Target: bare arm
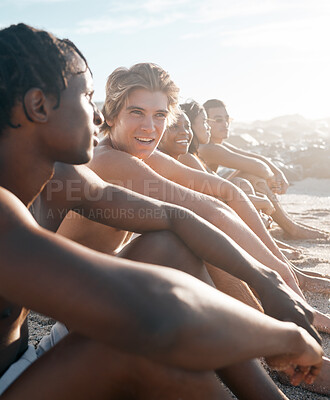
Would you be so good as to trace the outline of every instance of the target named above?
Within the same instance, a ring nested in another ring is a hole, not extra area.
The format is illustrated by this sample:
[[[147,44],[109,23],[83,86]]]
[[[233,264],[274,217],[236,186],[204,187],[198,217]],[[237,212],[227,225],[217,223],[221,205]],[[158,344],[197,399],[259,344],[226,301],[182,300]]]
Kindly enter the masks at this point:
[[[190,154],[186,154],[184,160],[185,162],[189,161],[189,165],[183,165],[180,158],[178,161],[160,152],[155,152],[147,161],[148,165],[163,176],[183,186],[190,186],[197,191],[220,199],[226,202],[239,216],[262,240],[268,248],[273,249],[274,243],[268,234],[260,217],[250,202],[255,201],[260,208],[263,208],[271,214],[274,210],[271,204],[267,198],[263,199],[255,196],[251,199],[240,189],[235,185],[227,180],[220,177],[216,174],[212,174],[208,173],[200,167],[197,171],[197,165],[193,166],[193,164],[198,159]]]
[[[190,187],[194,190],[220,199],[226,201],[243,201],[250,203],[245,193],[232,183],[225,179],[220,177],[216,174],[211,174],[200,168],[196,169],[197,165],[193,166],[194,156],[190,155],[186,155],[185,162],[191,156],[193,158],[190,162],[191,166],[183,164],[180,160],[178,161],[171,157],[158,151],[152,154],[145,162],[155,171],[164,177],[185,187]]]
[[[267,164],[262,161],[250,156],[240,154],[228,148],[223,145],[215,144],[208,144],[204,145],[201,145],[199,149],[199,154],[207,163],[214,164],[236,169],[245,172],[255,175],[266,180],[271,179],[274,175],[272,171]]]
[[[93,160],[92,167],[105,180],[114,180],[125,186],[131,185],[134,190],[141,193],[147,192],[150,196],[163,199],[178,205],[183,205],[194,211],[202,217],[211,222],[211,224],[184,210],[179,212],[183,212],[183,217],[171,219],[172,230],[202,259],[219,268],[245,281],[259,293],[265,310],[270,315],[276,316],[276,318],[292,320],[303,326],[317,337],[317,335],[306,319],[311,317],[310,307],[286,288],[277,274],[265,267],[242,249],[231,239],[217,228],[216,220],[219,219],[219,210],[224,206],[213,198],[195,192],[169,181],[157,174],[139,160],[123,152],[111,150],[111,154],[105,153],[104,157],[100,156]],[[297,300],[302,314],[295,310]],[[114,170],[112,162],[122,167]],[[185,214],[191,223],[183,222]],[[278,298],[276,302],[273,301],[274,297]]]
[[[9,300],[28,307],[67,323],[74,330],[91,338],[102,341],[125,351],[142,354],[165,363],[198,370],[219,368],[234,362],[263,355],[269,357],[282,355],[281,359],[287,365],[296,362],[299,353],[303,351],[303,359],[299,359],[299,365],[318,366],[322,351],[313,339],[305,335],[294,325],[274,320],[213,289],[199,281],[183,273],[166,268],[155,268],[145,264],[122,260],[100,254],[39,228],[20,201],[4,189],[0,191],[1,236],[0,247],[2,257],[0,272],[0,293]],[[246,333],[242,341],[241,330]]]
[[[263,156],[256,153],[241,149],[236,147],[229,143],[225,142],[221,144],[221,145],[229,150],[230,150],[238,154],[240,154],[248,157],[252,157],[261,161],[268,165],[269,168],[275,173],[279,171],[279,170],[271,161],[271,160],[266,157]]]
[[[56,163],[54,178],[47,184],[40,196],[40,204],[36,206],[37,211],[43,210],[42,214],[47,214],[51,209],[51,215],[58,213],[58,221],[57,228],[65,216],[63,210],[67,211],[72,210],[80,214],[93,221],[119,229],[140,233],[155,230],[160,230],[169,229],[169,222],[162,208],[162,203],[154,199],[132,191],[121,186],[112,184],[103,180],[89,168],[84,165],[74,166],[60,163]],[[50,228],[44,218],[40,218],[36,215],[37,222],[48,229]]]
[[[194,169],[206,172],[208,172],[205,167],[199,159],[199,158],[192,154],[188,152],[188,153],[181,155],[178,157],[178,161],[183,164],[191,168],[195,168]]]
[[[261,155],[255,153],[240,149],[228,143],[221,144],[226,148],[238,154],[249,157],[252,157],[266,164],[270,168],[274,175],[274,177],[276,188],[275,192],[281,194],[285,193],[289,185],[289,184],[283,172],[278,168],[276,166],[270,159]]]

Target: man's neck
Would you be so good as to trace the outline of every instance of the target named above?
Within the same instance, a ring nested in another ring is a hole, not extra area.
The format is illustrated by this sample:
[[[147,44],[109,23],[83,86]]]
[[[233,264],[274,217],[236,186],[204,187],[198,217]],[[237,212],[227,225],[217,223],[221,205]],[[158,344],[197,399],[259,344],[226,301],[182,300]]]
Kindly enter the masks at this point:
[[[7,141],[2,141],[0,148],[0,185],[13,193],[28,207],[38,195],[42,189],[54,173],[54,164],[38,153],[38,151],[22,141],[19,143],[10,143],[8,139]]]

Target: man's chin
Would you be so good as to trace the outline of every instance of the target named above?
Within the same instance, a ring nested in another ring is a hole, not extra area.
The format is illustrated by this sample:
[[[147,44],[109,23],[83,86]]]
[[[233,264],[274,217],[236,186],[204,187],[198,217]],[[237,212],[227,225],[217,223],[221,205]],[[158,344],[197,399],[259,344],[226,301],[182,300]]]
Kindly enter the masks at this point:
[[[80,154],[74,162],[71,162],[71,164],[78,165],[85,164],[92,160],[93,154],[93,149],[89,149],[89,150],[85,152]]]

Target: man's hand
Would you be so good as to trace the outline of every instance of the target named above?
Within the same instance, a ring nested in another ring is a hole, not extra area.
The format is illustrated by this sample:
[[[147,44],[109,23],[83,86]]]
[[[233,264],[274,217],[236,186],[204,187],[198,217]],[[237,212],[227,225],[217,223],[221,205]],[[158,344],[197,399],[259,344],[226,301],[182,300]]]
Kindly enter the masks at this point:
[[[308,384],[312,384],[319,373],[322,365],[322,358],[323,352],[321,347],[303,328],[298,328],[298,333],[300,336],[295,338],[294,346],[292,346],[292,351],[284,354],[266,358],[268,365],[273,369],[284,372],[289,378],[292,385],[299,385],[302,381]]]

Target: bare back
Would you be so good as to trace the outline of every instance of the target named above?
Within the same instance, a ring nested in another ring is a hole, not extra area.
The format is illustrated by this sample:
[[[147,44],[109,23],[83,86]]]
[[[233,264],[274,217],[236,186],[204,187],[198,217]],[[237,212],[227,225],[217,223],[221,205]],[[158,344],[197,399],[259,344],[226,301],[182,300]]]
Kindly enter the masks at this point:
[[[13,303],[0,296],[0,377],[11,364],[17,360],[26,349],[28,344],[28,332],[27,321],[28,309]],[[6,206],[7,194],[0,186],[0,222],[0,237],[7,232],[6,219],[5,215],[8,211]]]

